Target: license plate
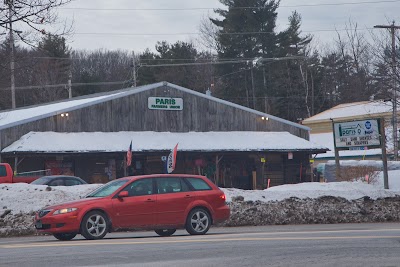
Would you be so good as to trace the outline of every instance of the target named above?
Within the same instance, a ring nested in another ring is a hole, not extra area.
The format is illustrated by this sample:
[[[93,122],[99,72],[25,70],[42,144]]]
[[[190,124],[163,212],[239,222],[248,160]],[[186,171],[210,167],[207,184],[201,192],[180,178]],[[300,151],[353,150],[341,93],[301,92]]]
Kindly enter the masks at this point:
[[[42,222],[41,221],[37,221],[35,224],[35,228],[40,229],[43,227]]]

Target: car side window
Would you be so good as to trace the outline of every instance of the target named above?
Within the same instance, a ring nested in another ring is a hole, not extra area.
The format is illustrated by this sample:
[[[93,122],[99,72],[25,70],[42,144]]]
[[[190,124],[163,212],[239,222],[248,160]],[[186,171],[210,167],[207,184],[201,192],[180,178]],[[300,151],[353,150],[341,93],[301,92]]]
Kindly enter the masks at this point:
[[[52,181],[47,185],[52,186],[64,186],[64,184],[63,180],[59,179],[56,179]]]
[[[188,181],[190,183],[194,190],[198,191],[207,190],[211,190],[212,188],[203,180],[199,178],[185,178],[187,182]]]
[[[168,177],[164,178],[158,178],[156,179],[158,194],[165,194],[170,193],[185,192],[190,191],[190,190],[188,186],[181,178],[177,177]]]
[[[127,186],[123,191],[128,191],[130,197],[131,196],[138,196],[149,195],[153,194],[153,179],[146,178],[148,179],[142,179],[135,181]]]
[[[80,181],[76,179],[70,178],[71,179],[66,179],[65,182],[65,186],[71,186],[80,185],[81,183]]]
[[[5,177],[7,175],[5,166],[0,166],[0,177]]]

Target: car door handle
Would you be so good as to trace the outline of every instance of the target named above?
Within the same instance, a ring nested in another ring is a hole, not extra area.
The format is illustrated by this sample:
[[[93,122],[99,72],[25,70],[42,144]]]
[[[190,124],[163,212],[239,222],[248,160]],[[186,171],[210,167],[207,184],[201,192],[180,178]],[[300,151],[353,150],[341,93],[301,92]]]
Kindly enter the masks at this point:
[[[153,199],[148,199],[144,202],[155,202],[155,200]]]
[[[192,198],[194,196],[190,195],[186,195],[185,198]]]

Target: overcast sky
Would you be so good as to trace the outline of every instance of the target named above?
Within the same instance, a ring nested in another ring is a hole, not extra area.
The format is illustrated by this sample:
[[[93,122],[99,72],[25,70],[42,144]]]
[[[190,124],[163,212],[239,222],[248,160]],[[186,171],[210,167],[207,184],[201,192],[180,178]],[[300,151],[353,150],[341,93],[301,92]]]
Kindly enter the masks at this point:
[[[102,48],[112,50],[118,49],[141,52],[148,48],[154,51],[154,47],[157,41],[165,40],[171,43],[178,41],[189,41],[194,40],[198,37],[199,25],[202,17],[214,16],[213,8],[223,7],[217,0],[94,0],[76,0],[59,10],[59,17],[74,19],[74,35],[69,38],[69,45],[74,49],[80,49],[93,50]],[[303,20],[302,29],[305,33],[311,33],[319,43],[332,43],[336,35],[335,29],[344,29],[346,24],[351,20],[358,23],[359,28],[366,29],[378,24],[387,24],[394,20],[400,24],[400,0],[302,0],[281,0],[281,6],[278,10],[278,29],[284,29],[287,25],[287,18],[296,9],[301,15]],[[185,9],[185,8],[193,10],[153,10],[156,9]],[[345,4],[347,3],[363,3],[361,4]],[[195,8],[211,8],[209,9],[197,9]],[[373,31],[383,31],[377,29]]]

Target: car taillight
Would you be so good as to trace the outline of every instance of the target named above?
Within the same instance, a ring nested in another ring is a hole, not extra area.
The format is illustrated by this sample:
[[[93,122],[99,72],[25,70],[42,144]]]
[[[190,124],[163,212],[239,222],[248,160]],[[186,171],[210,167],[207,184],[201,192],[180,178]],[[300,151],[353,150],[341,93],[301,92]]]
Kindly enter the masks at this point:
[[[220,199],[223,199],[221,200],[226,201],[226,197],[225,194],[221,194],[223,195],[220,195]]]

